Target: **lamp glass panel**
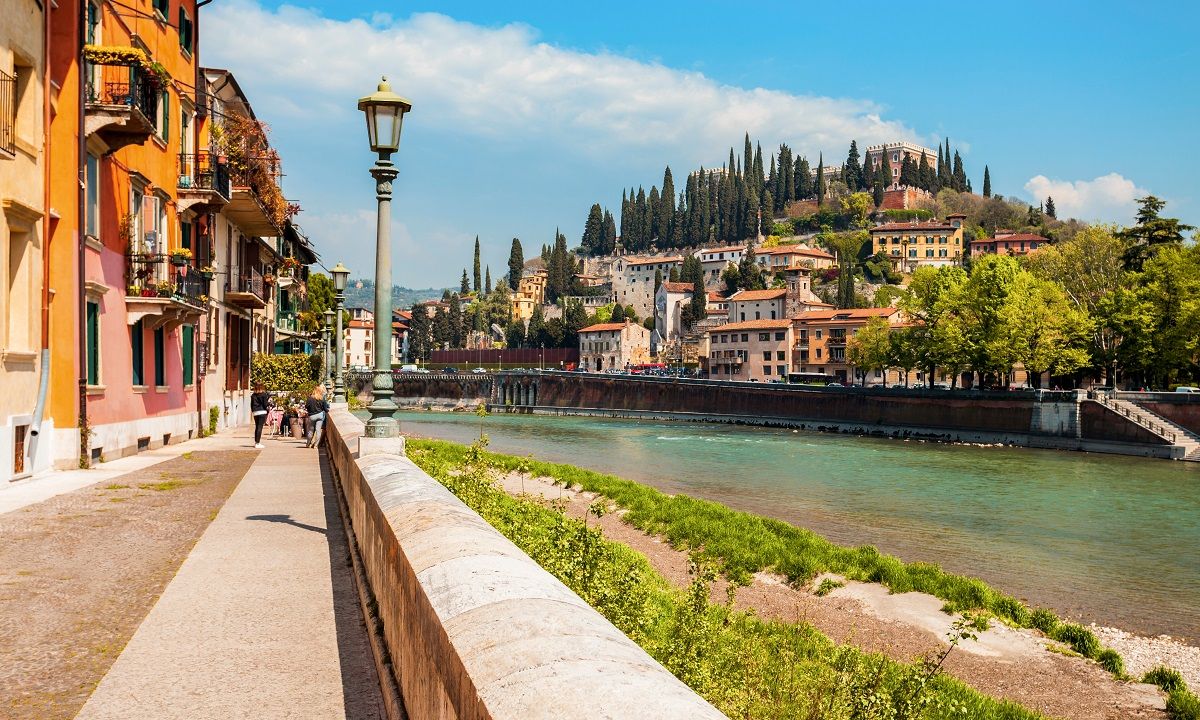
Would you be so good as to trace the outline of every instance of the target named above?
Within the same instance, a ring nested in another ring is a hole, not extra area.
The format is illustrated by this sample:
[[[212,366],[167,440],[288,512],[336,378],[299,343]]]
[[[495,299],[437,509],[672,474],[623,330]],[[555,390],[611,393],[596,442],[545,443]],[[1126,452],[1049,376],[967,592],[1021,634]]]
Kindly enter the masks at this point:
[[[375,150],[395,150],[399,144],[396,131],[397,110],[395,106],[385,106],[374,107],[375,123]]]
[[[341,271],[334,271],[331,273],[333,276],[333,280],[336,291],[341,292],[345,290],[347,283],[349,273]]]
[[[368,105],[363,109],[365,116],[368,130],[369,140],[369,144],[373,151],[377,148],[376,129],[374,118],[376,107],[372,105]]]

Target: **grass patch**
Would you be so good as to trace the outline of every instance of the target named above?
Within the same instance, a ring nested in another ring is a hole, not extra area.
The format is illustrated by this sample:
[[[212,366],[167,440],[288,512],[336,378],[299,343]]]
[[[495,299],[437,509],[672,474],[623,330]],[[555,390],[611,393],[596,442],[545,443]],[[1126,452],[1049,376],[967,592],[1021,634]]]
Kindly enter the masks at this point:
[[[159,492],[169,491],[181,488],[189,484],[176,479],[171,479],[155,483],[138,484],[138,488],[144,490],[151,490]]]
[[[693,554],[693,581],[687,590],[675,589],[651,567],[644,556],[625,545],[605,539],[596,525],[566,516],[561,502],[525,496],[513,498],[496,485],[496,477],[515,469],[506,458],[455,445],[409,439],[408,456],[549,571],[565,583],[683,681],[732,718],[853,718],[863,720],[937,720],[968,717],[989,720],[1030,720],[1043,717],[1016,704],[989,698],[941,672],[942,656],[911,665],[836,644],[807,623],[771,622],[732,608],[732,592],[728,604],[711,604],[708,591],[717,574],[701,553]],[[983,619],[962,620],[956,640],[969,639],[982,628]],[[591,514],[602,515],[607,509],[597,502]]]
[[[107,500],[112,503],[118,503],[127,502],[128,498],[122,497],[112,497]]]
[[[946,613],[984,612],[1013,627],[1036,628],[1088,658],[1096,660],[1102,648],[1093,633],[1078,625],[1063,622],[1049,609],[1030,610],[1023,602],[992,588],[981,580],[945,572],[937,564],[921,562],[906,563],[869,545],[854,547],[839,546],[811,531],[780,521],[730,509],[722,504],[681,495],[670,496],[655,489],[611,475],[572,466],[495,453],[484,453],[487,462],[501,472],[523,472],[546,477],[560,485],[600,494],[628,512],[623,520],[646,532],[666,537],[673,548],[697,553],[702,561],[715,565],[733,584],[748,584],[754,573],[762,571],[784,575],[793,586],[805,585],[822,572],[834,573],[850,580],[881,583],[895,593],[924,592],[943,600]],[[468,447],[443,441],[409,439],[410,446],[430,451],[455,464],[464,464]]]
[[[107,485],[102,489],[112,491],[119,490],[128,489],[131,487],[128,485],[114,483]]]
[[[1142,678],[1142,682],[1156,685],[1161,689],[1168,694],[1174,692],[1187,689],[1186,683],[1180,673],[1173,669],[1162,666],[1158,666],[1145,673]]]
[[[182,453],[181,457],[186,460],[192,460],[194,459],[193,455],[193,451],[187,451]]]
[[[824,578],[813,592],[819,597],[823,597],[827,595],[835,589],[845,586],[845,583],[831,578]]]

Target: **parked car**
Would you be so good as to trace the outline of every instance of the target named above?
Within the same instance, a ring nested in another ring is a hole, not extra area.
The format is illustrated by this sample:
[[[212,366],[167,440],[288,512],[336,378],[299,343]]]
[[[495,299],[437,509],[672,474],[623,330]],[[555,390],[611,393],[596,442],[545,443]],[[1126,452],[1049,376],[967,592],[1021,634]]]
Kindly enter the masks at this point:
[[[415,373],[420,371],[417,365],[411,364],[406,364],[401,366],[400,372],[410,372]]]
[[[834,381],[836,382],[830,382],[826,384],[826,387],[845,387],[842,383],[838,382]]]
[[[458,371],[456,367],[448,366],[443,368],[442,372],[449,374],[457,373]]]
[[[944,390],[950,390],[951,388],[950,384],[946,383],[936,383],[933,385],[933,389]]]
[[[426,368],[418,368],[415,372],[422,374],[430,374],[431,371]]]
[[[1179,386],[1175,388],[1175,392],[1180,393],[1200,393],[1200,387],[1186,386]]]
[[[485,374],[488,372],[485,368],[477,367],[471,370],[471,372],[475,374]]]

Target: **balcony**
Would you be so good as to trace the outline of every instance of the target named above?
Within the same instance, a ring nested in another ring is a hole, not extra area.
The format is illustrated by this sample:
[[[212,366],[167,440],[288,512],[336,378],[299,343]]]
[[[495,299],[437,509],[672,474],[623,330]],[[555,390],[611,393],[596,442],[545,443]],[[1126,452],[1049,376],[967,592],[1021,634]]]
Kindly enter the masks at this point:
[[[178,202],[180,209],[192,208],[199,210],[209,209],[216,210],[229,203],[231,196],[230,176],[227,165],[208,152],[180,154],[178,160]]]
[[[202,275],[196,268],[186,264],[178,266],[170,262],[166,254],[132,253],[126,256],[126,304],[127,322],[131,324],[143,319],[152,319],[151,326],[155,328],[166,325],[169,329],[184,323],[197,321],[207,312],[210,281]]]
[[[257,270],[253,269],[248,273],[237,276],[231,276],[225,290],[225,301],[232,304],[251,310],[265,308],[268,300],[268,286],[264,281],[263,275]]]
[[[83,66],[86,79],[85,94],[85,117],[84,130],[87,137],[96,136],[112,151],[130,145],[143,143],[156,133],[158,105],[158,87],[141,66],[120,64],[97,64],[88,62]]]
[[[273,237],[280,234],[280,227],[276,224],[268,205],[269,201],[263,198],[264,193],[278,194],[277,183],[278,174],[274,169],[270,159],[255,158],[251,160],[251,167],[231,171],[230,176],[231,194],[229,204],[225,207],[224,214],[233,222],[239,226],[246,235],[256,237]],[[283,202],[281,196],[275,201]]]

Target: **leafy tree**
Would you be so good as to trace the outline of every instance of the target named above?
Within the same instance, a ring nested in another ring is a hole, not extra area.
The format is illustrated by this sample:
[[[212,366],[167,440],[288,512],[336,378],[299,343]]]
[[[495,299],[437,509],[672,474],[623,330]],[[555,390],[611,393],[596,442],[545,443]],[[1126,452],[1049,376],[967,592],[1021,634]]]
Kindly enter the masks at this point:
[[[1143,272],[1137,283],[1137,296],[1151,309],[1153,349],[1146,357],[1146,373],[1154,386],[1165,387],[1176,381],[1179,376],[1194,379],[1200,376],[1200,262],[1200,246],[1192,245],[1188,247],[1159,243],[1157,251],[1146,261]]]
[[[1140,271],[1146,261],[1156,253],[1160,246],[1179,245],[1183,242],[1183,231],[1194,230],[1193,226],[1183,224],[1176,218],[1161,218],[1159,214],[1166,202],[1152,195],[1138,199],[1140,208],[1136,217],[1136,224],[1115,234],[1131,244],[1126,254],[1126,267],[1131,270]]]
[[[1016,361],[1022,363],[1029,375],[1031,385],[1039,386],[1041,373],[1048,372],[1055,375],[1065,375],[1087,366],[1090,358],[1087,349],[1090,331],[1090,320],[1085,314],[1070,304],[1063,289],[1055,283],[1037,278],[1029,272],[1022,271],[1015,277],[1007,305],[1004,309],[1008,340],[1016,354]]]
[[[879,287],[876,291],[871,302],[873,307],[891,307],[897,300],[903,296],[903,289],[895,285],[886,284]]]
[[[508,348],[519,348],[524,346],[526,335],[524,324],[518,320],[513,320],[508,325],[506,329],[506,344]]]
[[[616,323],[622,323],[626,318],[626,311],[624,306],[618,303],[614,305],[609,322]]]
[[[411,313],[412,317],[409,328],[409,354],[413,360],[428,360],[432,338],[432,325],[425,306],[418,303],[411,306]]]
[[[477,295],[482,291],[482,286],[480,252],[480,243],[478,234],[475,239],[473,273],[473,290]]]
[[[508,284],[511,290],[516,291],[523,273],[524,262],[523,251],[519,238],[513,238],[508,265]]]
[[[740,284],[740,275],[738,265],[731,262],[726,267],[721,274],[721,280],[725,283],[727,294],[732,294],[738,291]]]
[[[752,290],[766,289],[766,285],[761,268],[757,260],[753,242],[747,243],[746,249],[738,265],[738,283],[741,289]]]
[[[564,312],[564,335],[562,347],[578,347],[578,331],[588,325],[588,318],[582,302],[576,300],[567,302]]]
[[[544,342],[544,337],[546,330],[546,322],[543,310],[542,305],[538,304],[535,306],[525,332],[525,338],[527,346],[532,346],[540,342]]]
[[[687,328],[706,317],[706,311],[707,297],[704,285],[704,273],[702,264],[696,255],[688,255],[683,262],[680,274],[680,282],[692,284],[692,294],[688,305],[681,312],[683,325]]]
[[[890,325],[883,317],[872,317],[847,341],[846,354],[847,360],[858,370],[862,370],[862,385],[866,385],[868,371],[883,371],[886,379],[886,370],[891,365],[893,356]]]
[[[855,228],[867,228],[870,223],[870,216],[875,206],[870,194],[863,192],[856,192],[839,199],[842,211],[850,220],[851,226]]]

